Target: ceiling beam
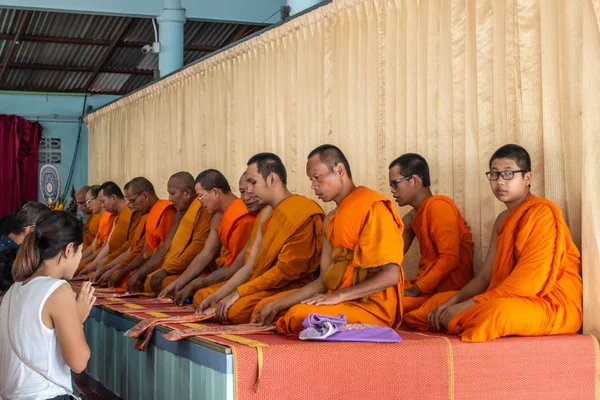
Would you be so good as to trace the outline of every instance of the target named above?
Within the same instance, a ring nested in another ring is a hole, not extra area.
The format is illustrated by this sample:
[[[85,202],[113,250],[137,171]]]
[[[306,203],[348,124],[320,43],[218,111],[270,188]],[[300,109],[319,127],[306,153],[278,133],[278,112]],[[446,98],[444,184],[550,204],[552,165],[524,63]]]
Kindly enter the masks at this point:
[[[11,63],[9,68],[12,69],[39,70],[46,70],[70,72],[82,72],[93,73],[96,67],[72,66],[37,64]],[[154,74],[153,70],[138,69],[130,68],[102,67],[99,72],[108,73],[116,73],[138,75],[152,75]],[[0,64],[3,69],[6,64]]]
[[[29,35],[27,36],[24,35],[19,38],[20,41],[26,41],[50,43],[101,46],[110,46],[113,42],[108,40],[87,39],[58,37],[36,36]],[[184,46],[184,50],[193,51],[203,51],[210,52],[218,50],[219,46],[210,46],[199,44],[189,44]],[[152,42],[128,41],[123,41],[119,40],[116,45],[116,47],[140,48],[140,49],[146,45],[152,45]],[[14,40],[15,35],[5,34],[0,34],[0,40]],[[254,27],[252,24],[250,27]]]
[[[3,81],[5,76],[8,69],[10,65],[14,59],[19,41],[21,36],[23,36],[31,19],[33,12],[31,11],[26,11],[21,18],[19,27],[13,39],[7,56],[0,72],[0,85]]]
[[[93,72],[91,76],[84,87],[84,91],[87,92],[89,88],[93,83],[103,67],[113,52],[115,48],[118,43],[122,38],[127,30],[130,26],[133,20],[131,17],[124,20],[121,27],[114,37],[95,67]]]

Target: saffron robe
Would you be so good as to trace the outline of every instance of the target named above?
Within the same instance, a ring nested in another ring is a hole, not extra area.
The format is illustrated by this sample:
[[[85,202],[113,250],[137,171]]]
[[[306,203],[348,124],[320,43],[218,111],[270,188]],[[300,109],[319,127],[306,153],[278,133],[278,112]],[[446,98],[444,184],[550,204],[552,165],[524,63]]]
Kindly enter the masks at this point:
[[[254,308],[261,300],[283,291],[300,288],[313,280],[319,264],[322,246],[321,235],[324,213],[320,206],[314,201],[299,195],[292,195],[283,200],[271,213],[264,222],[261,228],[262,242],[248,281],[237,288],[240,298],[228,309],[228,319],[235,324],[241,324],[250,322]],[[251,237],[250,249],[254,242]],[[253,239],[257,237],[253,231]]]
[[[145,282],[145,292],[150,293],[154,293],[150,284],[153,274],[163,269],[169,274],[162,282],[162,288],[166,287],[169,283],[175,280],[187,267],[193,259],[203,248],[210,231],[212,216],[202,205],[198,200],[194,200],[191,204],[182,218],[176,231],[170,246],[158,266],[157,270],[148,276]]]
[[[83,244],[83,248],[84,250],[91,245],[98,232],[99,228],[99,223],[101,218],[101,214],[93,214],[89,215],[85,222],[85,231],[83,239],[84,239]]]
[[[128,207],[124,207],[118,215],[115,221],[114,227],[109,240],[109,246],[110,252],[107,257],[105,264],[110,263],[129,249],[135,230],[142,219],[142,215],[135,213]]]
[[[400,281],[379,292],[362,299],[347,301],[334,305],[320,306],[301,304],[291,307],[276,324],[279,333],[290,334],[298,333],[303,329],[302,322],[309,314],[314,313],[335,316],[345,314],[348,323],[367,323],[398,328],[402,321],[403,272],[401,266],[403,258],[403,223],[394,206],[388,198],[366,187],[357,187],[340,203],[335,213],[330,218],[325,230],[326,238],[332,245],[333,250],[331,263],[321,278],[330,293],[350,287],[363,281],[369,277],[370,269],[396,263],[400,274]]]
[[[454,316],[448,325],[448,333],[459,335],[463,342],[483,342],[510,335],[529,336],[575,333],[580,329],[582,322],[582,287],[580,254],[571,237],[569,229],[559,208],[548,200],[531,195],[523,203],[511,210],[500,226],[496,242],[497,248],[490,284],[487,291],[472,298],[478,304]],[[455,292],[446,292],[434,296],[421,307],[405,315],[405,325],[411,328],[422,330],[432,329],[427,320],[428,314],[451,297]]]
[[[473,265],[474,245],[469,226],[452,200],[445,196],[437,195],[426,199],[418,209],[412,224],[412,229],[419,242],[421,257],[419,263],[419,270],[417,278],[405,281],[404,287],[409,288],[416,284],[423,294],[417,297],[403,296],[403,309],[404,313],[417,309],[429,299],[432,294],[448,291],[458,291],[473,278]]]

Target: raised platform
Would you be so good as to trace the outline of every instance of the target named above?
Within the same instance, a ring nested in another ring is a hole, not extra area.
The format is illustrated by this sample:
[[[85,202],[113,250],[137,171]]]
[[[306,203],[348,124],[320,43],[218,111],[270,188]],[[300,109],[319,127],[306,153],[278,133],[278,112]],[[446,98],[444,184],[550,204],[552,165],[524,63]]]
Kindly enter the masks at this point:
[[[462,343],[458,338],[444,335],[399,331],[405,342],[398,344],[306,342],[273,334],[251,335],[229,339],[222,335],[175,342],[166,341],[162,336],[172,328],[159,327],[147,352],[136,352],[133,340],[123,336],[123,332],[133,326],[140,319],[112,311],[104,307],[95,307],[86,325],[86,334],[92,350],[92,357],[86,373],[120,398],[132,399],[373,399],[598,399],[599,351],[596,339],[588,335],[567,335],[550,337],[506,338],[483,344]]]

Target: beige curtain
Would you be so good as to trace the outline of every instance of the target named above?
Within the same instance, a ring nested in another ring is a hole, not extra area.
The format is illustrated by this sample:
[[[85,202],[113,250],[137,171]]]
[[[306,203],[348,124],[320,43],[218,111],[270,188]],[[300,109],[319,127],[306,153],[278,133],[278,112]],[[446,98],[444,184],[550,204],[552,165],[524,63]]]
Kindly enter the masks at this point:
[[[290,190],[313,197],[304,169],[308,151],[321,143],[336,143],[348,156],[356,182],[389,195],[387,165],[402,152],[420,152],[430,162],[433,191],[452,196],[470,224],[475,238],[477,269],[486,253],[494,219],[503,208],[490,191],[484,173],[493,150],[511,141],[527,147],[533,159],[533,193],[550,198],[562,208],[577,243],[583,244],[586,320],[586,330],[600,335],[600,269],[600,198],[599,187],[600,111],[600,0],[337,0],[180,72],[88,116],[90,136],[89,182],[95,184],[111,178],[121,184],[140,174],[152,180],[161,195],[166,196],[166,182],[172,173],[184,169],[195,175],[205,168],[219,168],[235,187],[249,157],[259,151],[271,151],[280,155],[286,164]]]

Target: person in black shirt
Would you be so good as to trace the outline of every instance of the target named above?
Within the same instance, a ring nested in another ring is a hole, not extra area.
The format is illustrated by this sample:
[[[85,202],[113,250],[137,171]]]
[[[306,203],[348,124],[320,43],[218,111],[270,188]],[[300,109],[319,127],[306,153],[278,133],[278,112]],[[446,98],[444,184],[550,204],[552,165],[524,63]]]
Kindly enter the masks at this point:
[[[34,229],[37,222],[41,217],[51,212],[49,208],[41,203],[33,202],[26,202],[17,212],[8,219],[8,223],[4,224],[2,233],[0,231],[0,296],[2,296],[9,287],[14,283],[12,277],[11,269],[19,247],[26,235]]]

